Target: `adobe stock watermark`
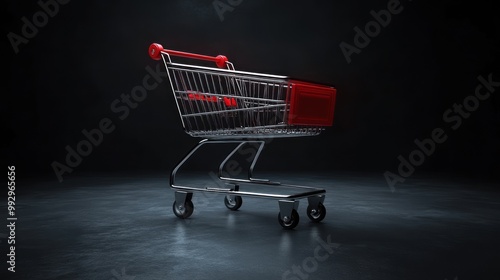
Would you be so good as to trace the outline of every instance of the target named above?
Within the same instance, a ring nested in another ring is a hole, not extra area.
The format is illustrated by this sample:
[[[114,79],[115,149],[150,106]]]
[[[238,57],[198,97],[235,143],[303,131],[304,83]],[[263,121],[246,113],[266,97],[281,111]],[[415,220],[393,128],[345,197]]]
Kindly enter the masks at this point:
[[[278,137],[271,137],[264,135],[260,135],[253,138],[245,138],[241,140],[238,144],[248,141],[247,145],[240,148],[235,152],[241,157],[245,157],[244,159],[247,164],[251,164],[255,160],[256,165],[259,160],[254,158],[260,156],[260,154],[257,154],[262,142],[263,142],[264,147],[272,142]],[[227,173],[228,177],[233,179],[237,179],[246,171],[249,176],[250,168],[247,171],[243,168],[240,161],[236,160],[230,157],[224,166],[225,168],[223,172]],[[214,171],[210,171],[208,174],[216,184],[221,188],[227,187],[225,181],[220,179],[218,175]],[[275,117],[271,117],[269,122],[274,121]]]
[[[414,173],[416,168],[422,165],[426,159],[434,154],[438,145],[444,143],[448,138],[445,128],[439,127],[435,127],[431,132],[429,137],[422,140],[416,138],[414,141],[416,148],[410,152],[408,156],[399,155],[397,158],[399,162],[397,174],[389,171],[385,171],[384,176],[388,185],[393,193],[395,190],[395,184],[403,182]],[[468,95],[460,104],[454,103],[452,107],[444,111],[442,118],[444,123],[449,126],[454,131],[460,128],[464,120],[469,118],[479,107],[481,102],[487,100],[495,91],[500,85],[500,80],[494,81],[492,72],[485,78],[482,76],[478,76],[479,84],[476,86],[474,94]]]
[[[127,275],[125,267],[122,267],[121,270],[121,272],[119,272],[115,269],[111,270],[111,274],[114,276],[109,280],[133,280],[137,277],[135,276]]]
[[[317,271],[321,263],[326,261],[335,251],[335,249],[339,248],[340,244],[331,242],[331,235],[328,235],[326,241],[317,236],[316,240],[318,243],[313,252],[313,255],[305,258],[303,260],[299,265],[294,264],[290,269],[285,271],[282,275],[281,280],[301,280],[308,279],[310,275]]]
[[[105,135],[112,133],[116,127],[112,119],[108,117],[103,117],[98,123],[97,127],[89,130],[85,129],[81,131],[83,139],[74,146],[65,145],[66,154],[64,164],[57,161],[52,161],[51,166],[59,182],[63,182],[63,175],[66,173],[72,173],[74,169],[80,165],[85,157],[89,156],[95,148],[103,142]],[[129,95],[122,93],[119,98],[115,99],[110,105],[111,112],[117,114],[119,120],[123,121],[129,116],[131,111],[139,106],[148,96],[148,92],[157,88],[164,80],[167,76],[167,72],[161,69],[161,64],[157,64],[156,69],[151,68],[149,65],[145,67],[146,74],[142,79],[142,83],[132,88]]]
[[[373,38],[377,37],[381,33],[382,29],[387,27],[391,22],[393,16],[401,13],[404,9],[403,5],[401,4],[399,0],[389,0],[387,4],[387,9],[383,9],[377,12],[374,10],[369,11],[371,16],[372,16],[373,20],[367,22],[362,30],[358,25],[353,28],[355,33],[352,44],[342,41],[339,46],[348,64],[352,62],[351,56],[354,54],[360,54],[362,50],[368,46]],[[407,0],[411,2],[413,0]]]
[[[249,165],[257,155],[257,152],[261,144],[257,141],[264,141],[264,145],[271,143],[274,138],[271,137],[267,138],[258,138],[245,140],[241,140],[242,142],[249,141],[248,146],[237,150],[238,156],[246,156],[245,160]],[[242,175],[245,170],[241,165],[240,162],[232,158],[230,158],[225,165],[226,168],[223,171],[227,173],[230,178],[238,178],[238,176]],[[209,172],[209,176],[220,185],[223,186],[224,182],[220,180],[218,176],[214,171]]]
[[[25,16],[21,17],[22,26],[19,34],[12,32],[7,33],[7,37],[16,55],[20,52],[19,48],[21,44],[28,44],[30,39],[33,39],[39,32],[39,30],[47,25],[49,21],[49,19],[55,17],[59,13],[60,9],[60,5],[64,5],[69,4],[70,0],[41,0],[36,3],[39,5],[40,9],[34,13],[30,20]]]
[[[223,22],[225,18],[224,17],[224,13],[234,11],[235,7],[239,6],[243,1],[244,0],[223,0],[225,1],[220,0],[216,0],[212,2],[212,4],[221,22]]]

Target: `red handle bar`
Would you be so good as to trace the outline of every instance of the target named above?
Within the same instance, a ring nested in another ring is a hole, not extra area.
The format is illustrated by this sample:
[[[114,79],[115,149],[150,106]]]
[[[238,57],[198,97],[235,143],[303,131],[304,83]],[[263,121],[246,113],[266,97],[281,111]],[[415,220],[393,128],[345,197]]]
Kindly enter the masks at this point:
[[[176,56],[197,59],[211,61],[215,62],[219,68],[226,68],[226,62],[228,62],[227,57],[223,55],[219,55],[215,57],[210,56],[191,53],[173,50],[164,49],[162,45],[157,43],[152,43],[149,48],[149,55],[152,59],[157,60],[161,60],[161,53],[163,52],[173,56]]]

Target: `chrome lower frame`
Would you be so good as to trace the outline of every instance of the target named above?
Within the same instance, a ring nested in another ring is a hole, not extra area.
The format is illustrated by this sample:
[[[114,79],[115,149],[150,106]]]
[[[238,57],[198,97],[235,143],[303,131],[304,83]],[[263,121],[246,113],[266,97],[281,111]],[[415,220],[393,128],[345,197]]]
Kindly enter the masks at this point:
[[[297,210],[299,205],[298,199],[308,198],[308,205],[315,209],[318,205],[324,201],[326,192],[324,189],[304,186],[291,185],[265,179],[254,178],[253,173],[254,168],[265,145],[265,141],[259,140],[212,140],[204,139],[197,144],[176,166],[171,172],[170,181],[170,187],[175,190],[175,200],[178,205],[183,205],[186,201],[191,199],[193,192],[208,192],[225,194],[231,197],[238,196],[278,199],[281,217],[286,220],[286,218],[291,216],[293,209]],[[207,187],[205,188],[198,188],[176,184],[176,179],[177,173],[181,168],[202,146],[212,144],[238,144],[226,157],[219,166],[217,179],[226,184],[234,186],[230,188]],[[223,169],[226,164],[235,154],[240,148],[247,144],[251,144],[254,143],[258,145],[257,151],[254,155],[249,168],[247,179],[234,178],[223,176]],[[240,184],[249,184],[266,185],[288,189],[294,189],[301,192],[296,192],[285,194],[277,194],[258,192],[240,191]]]

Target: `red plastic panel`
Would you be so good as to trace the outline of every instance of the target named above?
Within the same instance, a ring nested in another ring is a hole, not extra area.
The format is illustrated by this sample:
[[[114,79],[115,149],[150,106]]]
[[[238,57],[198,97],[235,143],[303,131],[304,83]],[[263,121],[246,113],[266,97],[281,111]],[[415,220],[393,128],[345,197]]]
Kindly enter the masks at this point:
[[[319,85],[295,80],[290,82],[291,86],[290,96],[288,98],[290,104],[290,108],[288,118],[288,124],[293,125],[320,126],[332,126],[333,122],[334,112],[336,93],[336,89],[332,87]]]

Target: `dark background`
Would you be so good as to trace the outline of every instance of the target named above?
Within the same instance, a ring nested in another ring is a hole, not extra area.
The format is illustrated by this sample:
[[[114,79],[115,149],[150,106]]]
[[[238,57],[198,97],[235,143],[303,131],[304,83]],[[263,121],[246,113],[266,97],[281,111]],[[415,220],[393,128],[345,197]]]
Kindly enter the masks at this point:
[[[122,121],[109,107],[122,93],[129,94],[134,86],[141,84],[148,65],[154,69],[159,62],[149,59],[146,48],[155,41],[167,48],[211,55],[224,54],[241,70],[293,76],[335,85],[338,91],[334,126],[318,137],[274,140],[270,144],[259,167],[267,170],[344,171],[378,172],[382,181],[384,171],[397,172],[399,154],[406,157],[415,148],[414,139],[428,138],[435,127],[443,127],[448,137],[414,174],[437,173],[481,179],[495,179],[500,170],[500,88],[488,99],[454,132],[443,120],[443,112],[475,92],[478,77],[494,73],[494,80],[500,80],[499,58],[500,54],[498,11],[491,2],[429,1],[402,1],[403,10],[358,54],[352,55],[352,63],[347,63],[339,47],[342,41],[353,45],[354,26],[362,28],[373,19],[369,12],[387,8],[387,1],[288,1],[280,2],[244,0],[230,12],[225,12],[222,22],[211,1],[72,1],[59,7],[59,11],[28,43],[19,45],[19,53],[15,54],[7,38],[8,32],[21,33],[23,15],[30,19],[40,8],[35,1],[8,1],[4,3],[3,32],[4,78],[1,107],[3,132],[2,143],[2,159],[6,159],[6,165],[16,165],[18,176],[46,175],[57,181],[51,166],[52,161],[65,162],[67,144],[74,148],[84,137],[81,131],[96,128],[103,117],[111,118],[116,127],[68,176],[90,172],[167,172],[197,141],[183,132],[167,80],[148,94],[147,98]]]

